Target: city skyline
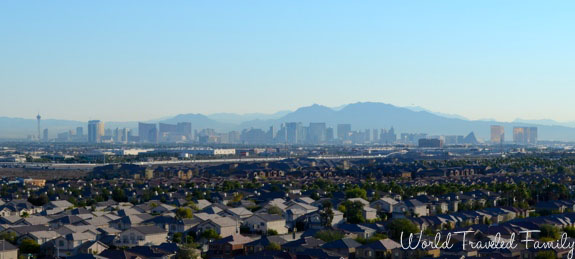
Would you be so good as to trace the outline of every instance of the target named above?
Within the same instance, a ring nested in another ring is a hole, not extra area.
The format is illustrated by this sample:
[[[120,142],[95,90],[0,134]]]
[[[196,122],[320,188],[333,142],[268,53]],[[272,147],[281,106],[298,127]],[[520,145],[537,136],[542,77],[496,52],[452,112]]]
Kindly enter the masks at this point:
[[[99,119],[108,121],[145,120],[186,112],[207,114],[233,111],[241,113],[280,111],[317,103],[332,107],[359,101],[378,101],[403,106],[421,106],[440,113],[457,113],[471,119],[493,118],[500,121],[511,121],[517,118],[573,121],[571,96],[575,93],[572,86],[575,54],[571,49],[575,39],[571,31],[573,3],[568,1],[549,3],[517,1],[500,2],[496,1],[467,2],[447,1],[440,3],[421,1],[410,4],[373,1],[360,4],[330,1],[306,2],[304,6],[277,2],[227,3],[228,9],[215,2],[173,2],[169,5],[143,1],[135,3],[96,3],[44,2],[26,3],[9,1],[0,4],[0,31],[9,37],[0,43],[0,85],[3,96],[10,96],[0,103],[1,116],[28,117],[40,112],[48,117],[82,120]]]
[[[397,144],[418,145],[425,148],[440,148],[444,145],[473,145],[482,144],[501,145],[506,144],[504,137],[505,130],[503,125],[491,125],[491,135],[490,140],[477,139],[473,131],[466,135],[441,134],[437,135],[420,132],[402,132],[397,135],[393,126],[389,128],[357,129],[348,123],[329,125],[324,122],[310,122],[307,126],[300,122],[286,122],[277,127],[273,125],[266,130],[255,128],[245,128],[240,130],[224,131],[219,131],[212,128],[193,128],[191,122],[161,123],[145,123],[139,122],[137,130],[128,128],[105,128],[104,123],[98,120],[90,120],[88,124],[88,134],[86,139],[83,135],[83,126],[77,127],[76,131],[68,130],[57,134],[57,138],[53,139],[48,137],[48,128],[44,129],[43,136],[28,136],[28,141],[49,142],[57,142],[130,144],[214,144],[272,145],[276,144],[303,145],[324,145],[379,144],[390,145]],[[513,127],[513,141],[506,142],[520,145],[537,145],[538,137],[538,127]]]
[[[215,115],[185,114],[149,121],[131,121],[119,122],[100,120],[106,123],[106,128],[120,130],[124,128],[136,129],[144,127],[148,129],[149,134],[160,137],[160,132],[174,132],[162,137],[169,139],[191,139],[182,133],[191,127],[195,129],[212,129],[219,132],[242,131],[246,129],[262,129],[267,131],[270,126],[278,127],[286,123],[296,123],[311,124],[314,132],[320,131],[329,134],[324,130],[326,126],[335,128],[339,125],[352,125],[353,130],[377,129],[394,127],[399,133],[428,133],[432,135],[463,136],[473,132],[481,139],[493,138],[493,125],[501,124],[508,132],[504,135],[513,136],[512,127],[537,127],[541,129],[539,137],[544,140],[574,141],[575,127],[569,123],[543,122],[545,123],[520,121],[512,122],[501,122],[488,120],[474,121],[463,119],[456,115],[447,115],[423,110],[419,108],[405,108],[383,103],[355,103],[341,107],[333,108],[317,105],[302,107],[293,112],[288,112],[271,115],[254,114],[247,116],[224,114]],[[32,135],[37,136],[32,130],[36,130],[38,126],[35,119],[13,119],[0,117],[0,137],[7,138],[21,138]],[[52,137],[69,131],[79,126],[85,125],[86,121],[60,120],[49,119],[42,115],[42,128],[49,128]],[[316,137],[321,140],[327,135],[321,134]],[[118,139],[124,139],[126,134],[118,135]],[[156,123],[161,123],[158,131]],[[150,142],[155,142],[154,138],[150,138]]]

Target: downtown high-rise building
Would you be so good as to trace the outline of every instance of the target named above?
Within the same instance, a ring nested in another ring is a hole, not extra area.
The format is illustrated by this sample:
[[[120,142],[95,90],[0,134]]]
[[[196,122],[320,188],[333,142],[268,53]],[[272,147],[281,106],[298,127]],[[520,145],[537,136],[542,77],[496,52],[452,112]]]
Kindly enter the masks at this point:
[[[143,123],[139,122],[138,125],[139,142],[142,143],[154,143],[154,144],[158,142],[158,131],[156,125],[156,124],[147,123]]]
[[[492,144],[503,144],[505,140],[505,131],[503,126],[497,125],[492,125],[491,128],[491,136],[490,140]]]
[[[329,142],[333,141],[334,139],[334,128],[330,127],[329,126],[326,130],[326,141]]]
[[[378,129],[373,129],[372,132],[372,141],[375,143],[379,142],[380,136],[380,130]]]
[[[381,133],[379,139],[380,143],[388,145],[394,144],[396,142],[397,138],[397,136],[393,127],[392,126],[389,130],[383,129],[382,128]]]
[[[187,122],[180,122],[176,124],[159,123],[159,140],[162,142],[173,142],[192,141],[192,127],[191,123]]]
[[[127,143],[128,141],[129,129],[127,128],[116,128],[113,133],[113,137],[114,143]]]
[[[309,127],[309,131],[307,136],[308,140],[308,143],[313,144],[320,144],[325,142],[326,140],[326,123],[310,123]]]
[[[522,145],[533,145],[537,144],[538,138],[538,131],[537,127],[514,127],[513,132],[513,140],[515,144]]]
[[[43,136],[42,140],[45,142],[48,142],[49,138],[49,133],[48,129],[44,129],[43,132]]]
[[[84,133],[83,132],[83,127],[77,127],[76,130],[76,136],[81,137],[82,137]]]
[[[286,136],[286,143],[291,144],[300,144],[302,135],[302,128],[300,123],[292,122],[285,124]]]
[[[88,142],[91,143],[101,143],[105,131],[104,127],[104,123],[99,120],[92,120],[88,122]]]
[[[337,127],[337,136],[338,140],[343,141],[348,139],[350,135],[351,131],[351,124],[338,124]]]

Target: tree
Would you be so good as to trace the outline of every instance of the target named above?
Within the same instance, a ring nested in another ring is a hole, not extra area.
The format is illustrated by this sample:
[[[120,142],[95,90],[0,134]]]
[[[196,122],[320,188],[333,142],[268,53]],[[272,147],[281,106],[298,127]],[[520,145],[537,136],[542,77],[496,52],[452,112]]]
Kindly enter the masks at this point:
[[[176,209],[176,217],[182,219],[187,218],[191,218],[193,217],[193,213],[191,208],[181,207]]]
[[[345,192],[347,198],[360,198],[367,199],[367,194],[366,190],[363,189],[358,187],[353,187],[355,188],[350,189]]]
[[[323,200],[321,204],[323,209],[328,208],[332,208],[333,206],[331,201],[329,200]]]
[[[270,242],[265,248],[266,250],[275,251],[279,251],[281,250],[281,246],[279,244],[272,242]]]
[[[38,196],[32,196],[28,198],[28,201],[32,204],[36,206],[42,206],[48,203],[49,201],[49,199],[47,195],[46,194],[42,194]]]
[[[175,233],[172,237],[172,242],[177,243],[182,243],[182,238],[183,234],[178,232],[179,233]]]
[[[272,206],[268,208],[267,211],[268,214],[273,214],[280,215],[280,217],[283,213],[283,212],[279,207],[275,206]]]
[[[119,188],[115,188],[112,193],[112,199],[117,202],[127,202],[128,200],[127,196],[125,194],[124,190]]]
[[[322,226],[329,227],[330,227],[334,217],[334,213],[331,207],[325,207],[321,210],[320,214],[321,222]]]
[[[575,238],[575,227],[569,226],[567,228],[566,226],[563,230],[567,235],[568,237]]]
[[[276,230],[272,229],[268,229],[267,231],[267,235],[269,236],[278,235],[278,232]]]
[[[243,198],[243,194],[239,193],[238,193],[234,195],[231,201],[231,203],[239,203]]]
[[[541,225],[540,230],[541,231],[539,235],[540,238],[549,238],[554,240],[558,240],[560,238],[561,234],[559,228],[553,226],[548,224],[543,224],[545,225]]]
[[[0,240],[5,240],[11,243],[16,243],[16,240],[18,236],[13,232],[5,232],[1,234],[0,235]]]
[[[207,239],[220,239],[221,237],[216,231],[212,229],[209,229],[202,232],[200,236]]]
[[[186,244],[186,245],[181,246],[178,250],[176,254],[176,259],[195,259],[200,258],[200,254],[198,249],[196,249],[190,245]]]
[[[40,251],[40,245],[33,240],[28,238],[25,238],[21,243],[19,247],[20,251],[20,253],[27,254],[38,254]]]
[[[199,210],[199,207],[193,202],[191,201],[187,203],[187,206],[191,208],[192,210],[197,211]]]
[[[414,223],[407,219],[395,219],[389,223],[387,227],[390,235],[393,240],[399,241],[401,237],[402,231],[404,237],[408,237],[410,233],[419,233],[419,229]]]
[[[343,203],[345,211],[344,210],[344,215],[346,218],[348,223],[355,224],[363,223],[365,222],[365,218],[363,216],[363,206],[364,206],[361,202],[357,201],[353,202],[349,201],[347,201]]]

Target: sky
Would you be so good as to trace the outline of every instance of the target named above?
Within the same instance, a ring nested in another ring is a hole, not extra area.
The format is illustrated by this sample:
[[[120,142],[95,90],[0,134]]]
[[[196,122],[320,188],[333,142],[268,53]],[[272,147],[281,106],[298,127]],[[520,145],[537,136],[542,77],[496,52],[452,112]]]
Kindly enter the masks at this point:
[[[146,120],[184,113],[271,113],[316,104],[334,107],[361,101],[383,102],[401,106],[419,106],[433,111],[461,115],[471,119],[493,118],[504,122],[518,118],[575,121],[575,32],[575,1],[341,1],[337,0],[293,1],[209,0],[199,1],[0,1],[0,116],[33,118],[39,111],[45,118],[82,120],[99,119],[107,121]]]

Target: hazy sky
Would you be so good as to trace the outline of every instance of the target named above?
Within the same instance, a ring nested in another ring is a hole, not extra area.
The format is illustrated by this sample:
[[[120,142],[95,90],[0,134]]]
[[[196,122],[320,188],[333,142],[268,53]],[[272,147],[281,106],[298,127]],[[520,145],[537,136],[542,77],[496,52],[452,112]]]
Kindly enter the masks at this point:
[[[274,112],[318,103],[332,107],[360,101],[378,101],[403,106],[418,105],[434,111],[459,114],[473,119],[490,118],[501,120],[548,118],[565,121],[575,119],[575,1],[336,1],[278,1],[216,0],[194,1],[116,1],[0,1],[0,116],[33,117],[39,111],[47,118],[122,120],[143,120],[182,113],[249,112]]]

